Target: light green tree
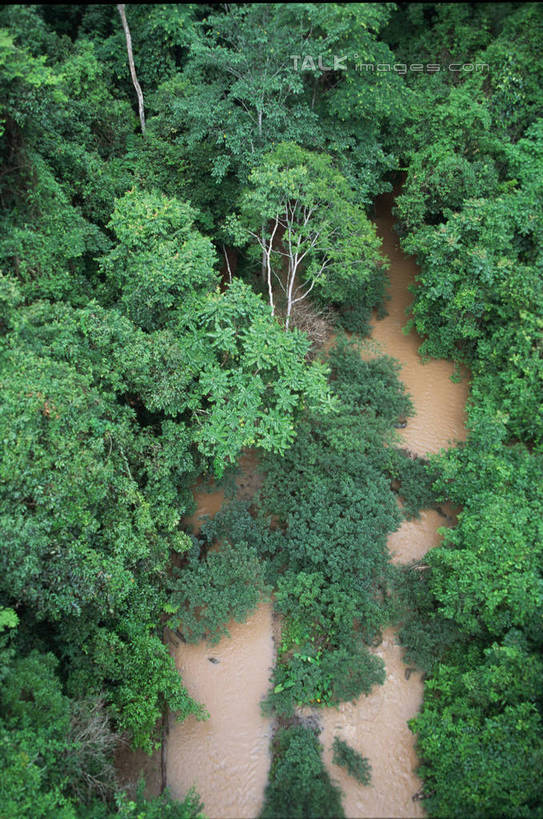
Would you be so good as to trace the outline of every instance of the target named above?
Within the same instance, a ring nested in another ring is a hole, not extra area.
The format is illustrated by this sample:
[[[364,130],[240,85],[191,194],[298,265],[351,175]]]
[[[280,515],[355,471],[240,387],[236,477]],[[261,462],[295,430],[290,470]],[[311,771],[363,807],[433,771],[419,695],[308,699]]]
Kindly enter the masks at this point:
[[[292,143],[282,143],[264,156],[261,163],[250,173],[248,186],[241,197],[240,215],[229,220],[230,230],[239,243],[251,239],[259,245],[265,257],[267,287],[270,306],[274,313],[278,290],[285,304],[286,326],[288,330],[293,306],[308,297],[314,287],[330,302],[341,302],[351,286],[367,283],[379,269],[379,241],[374,227],[355,198],[346,180],[334,167],[331,157],[306,150]],[[265,229],[259,229],[264,216]]]

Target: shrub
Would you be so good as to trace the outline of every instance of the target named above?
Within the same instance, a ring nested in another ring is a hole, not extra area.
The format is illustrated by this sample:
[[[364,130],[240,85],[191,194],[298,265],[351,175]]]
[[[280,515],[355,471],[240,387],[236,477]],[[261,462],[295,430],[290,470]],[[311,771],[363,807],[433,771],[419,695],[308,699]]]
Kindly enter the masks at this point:
[[[209,552],[204,560],[199,560],[195,550],[185,568],[175,570],[172,582],[172,592],[167,608],[170,612],[175,609],[175,613],[168,623],[174,629],[179,628],[188,642],[197,642],[205,638],[216,644],[224,634],[228,635],[226,624],[232,619],[242,623],[257,606],[263,593],[267,591],[263,576],[263,571],[255,549],[239,542],[235,547],[225,543],[218,552]]]
[[[336,736],[333,742],[333,763],[340,766],[344,767],[350,775],[363,785],[369,785],[371,781],[371,766],[368,760],[350,746],[343,740]]]
[[[314,730],[310,727],[296,725],[288,728],[282,728],[275,734],[273,749],[273,759],[268,784],[266,788],[264,805],[260,815],[261,819],[282,819],[287,816],[295,819],[305,817],[333,817],[337,819],[344,816],[339,789],[332,783],[321,759],[322,747]]]

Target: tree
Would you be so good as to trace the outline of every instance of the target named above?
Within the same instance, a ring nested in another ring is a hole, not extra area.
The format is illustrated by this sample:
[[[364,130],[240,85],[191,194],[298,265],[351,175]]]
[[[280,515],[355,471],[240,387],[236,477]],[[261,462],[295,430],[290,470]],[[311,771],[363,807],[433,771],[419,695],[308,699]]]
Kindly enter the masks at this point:
[[[541,662],[513,645],[501,646],[495,644],[486,650],[481,666],[469,670],[443,665],[425,687],[425,700],[421,714],[410,722],[410,727],[417,732],[419,752],[422,760],[420,772],[424,779],[428,810],[432,815],[461,817],[467,815],[490,817],[498,815],[529,816],[540,812],[541,778],[541,763],[543,752],[540,715],[534,701],[541,693]]]
[[[195,34],[183,70],[166,81],[158,90],[154,103],[157,113],[148,126],[160,140],[162,154],[175,159],[169,181],[183,162],[182,186],[190,179],[190,199],[202,212],[205,223],[220,226],[247,180],[250,170],[262,162],[262,156],[282,140],[313,150],[327,150],[334,155],[356,194],[358,201],[369,205],[375,193],[388,188],[381,176],[395,165],[395,158],[385,150],[379,128],[384,119],[384,130],[393,132],[401,120],[402,90],[400,77],[376,77],[355,69],[362,56],[375,63],[394,61],[392,53],[376,36],[393,10],[385,4],[335,4],[249,3],[216,7],[189,31]],[[340,65],[348,70],[329,70],[338,56],[348,60]],[[178,25],[177,32],[189,29]]]
[[[458,214],[447,210],[447,220],[441,225],[424,227],[404,240],[405,248],[418,254],[422,269],[412,308],[412,324],[424,338],[421,348],[423,354],[452,358],[469,364],[474,369],[474,393],[485,396],[484,402],[495,407],[495,412],[505,412],[511,432],[523,439],[538,441],[543,433],[541,406],[541,358],[540,329],[543,318],[543,305],[539,281],[540,247],[537,239],[542,225],[541,198],[534,187],[522,188],[494,199],[467,200]]]
[[[215,270],[216,256],[211,240],[200,233],[194,226],[195,213],[190,204],[156,193],[149,193],[133,189],[116,201],[108,226],[115,234],[117,242],[108,254],[101,259],[100,270],[107,278],[109,300],[116,302],[136,324],[148,331],[163,327],[175,312],[196,293],[210,291],[218,284],[218,276]]]
[[[115,777],[111,756],[117,740],[102,702],[93,697],[73,701],[64,694],[58,672],[59,661],[52,653],[41,653],[35,650],[22,657],[13,646],[19,619],[15,612],[9,608],[0,610],[0,632],[10,629],[6,634],[0,634],[0,678],[3,686],[0,701],[0,754],[4,774],[0,788],[3,809],[8,815],[29,816],[46,816],[54,812],[70,818],[78,815],[77,806],[88,807],[100,800],[108,801],[115,791]]]
[[[132,426],[133,412],[95,390],[88,376],[80,375],[70,365],[20,350],[3,356],[1,378],[5,399],[1,422],[3,438],[8,442],[1,464],[0,526],[5,547],[2,553],[2,590],[7,599],[24,606],[34,623],[46,622],[64,647],[65,669],[73,691],[99,694],[109,681],[108,705],[113,703],[119,726],[131,732],[137,743],[148,747],[164,702],[180,712],[200,711],[183,689],[172,661],[157,634],[162,606],[166,601],[161,580],[171,551],[184,551],[189,544],[179,529],[180,510],[168,505],[176,495],[157,493],[155,481],[145,479],[145,462]],[[139,670],[132,678],[126,656],[121,659],[131,643],[131,662],[147,669],[145,677],[139,680]],[[138,686],[128,698],[119,683]]]
[[[273,757],[269,781],[265,793],[265,801],[260,815],[261,819],[272,819],[286,816],[299,817],[314,816],[339,818],[344,816],[341,804],[340,791],[331,781],[320,756],[321,746],[316,733],[312,728],[301,725],[295,725],[288,728],[281,728],[276,734],[274,740]]]
[[[255,549],[241,542],[233,546],[224,542],[218,551],[209,551],[204,559],[200,559],[199,549],[193,550],[187,566],[175,572],[171,583],[172,593],[166,609],[175,616],[170,617],[169,624],[171,628],[179,629],[188,642],[197,642],[205,638],[213,643],[218,642],[223,635],[229,636],[227,625],[231,619],[244,623],[251,612],[256,608],[262,597],[268,591],[263,577],[264,571]]]
[[[305,359],[309,349],[309,342],[306,336],[298,331],[286,334],[272,316],[269,307],[250,287],[237,278],[226,291],[210,293],[193,305],[193,312],[179,315],[178,333],[181,339],[180,348],[192,380],[190,393],[181,395],[184,407],[193,410],[193,435],[201,453],[212,458],[219,474],[225,465],[232,462],[243,447],[256,446],[271,452],[284,452],[296,436],[294,420],[304,407],[320,407],[325,412],[334,406],[326,384],[326,368],[315,360],[309,366]],[[171,382],[176,388],[180,377],[176,370],[172,370]],[[153,400],[151,407],[161,406]]]
[[[126,40],[126,45],[130,72],[133,84],[136,91],[141,129],[144,136],[145,134],[145,118],[143,94],[138,80],[134,62],[132,47],[132,41],[130,31],[126,17],[125,8],[125,4],[117,4],[117,8],[120,16]]]
[[[247,446],[259,446],[268,451],[282,451],[295,437],[294,419],[304,406],[332,407],[324,366],[316,362],[309,364],[304,360],[310,345],[306,337],[297,331],[287,335],[271,316],[268,305],[245,284],[237,278],[223,295],[216,290],[190,302],[190,310],[173,310],[167,329],[146,334],[114,309],[107,310],[92,302],[77,312],[66,305],[40,302],[17,312],[10,344],[64,363],[68,361],[89,379],[100,393],[114,394],[122,405],[136,407],[143,418],[162,426],[159,439],[149,426],[137,430],[137,447],[149,469],[140,474],[148,495],[157,498],[156,513],[168,517],[166,498],[184,515],[190,494],[186,485],[196,477],[195,452],[190,452],[191,443],[221,471]]]
[[[189,149],[196,149],[199,143],[208,142],[214,146],[210,169],[212,177],[220,183],[228,172],[232,171],[241,183],[246,182],[249,171],[273,143],[285,138],[303,143],[309,140],[316,145],[317,117],[308,103],[303,75],[293,71],[290,55],[298,53],[307,38],[304,10],[290,4],[245,4],[232,6],[209,13],[200,25],[201,34],[194,42],[183,75],[163,91],[175,94],[167,104],[172,114],[177,139],[183,141]]]
[[[0,755],[3,773],[0,789],[3,810],[8,816],[35,817],[61,816],[65,819],[76,819],[90,815],[104,819],[134,816],[136,805],[117,786],[113,761],[113,753],[118,741],[118,735],[112,731],[110,714],[106,710],[102,699],[86,695],[82,698],[70,698],[62,687],[60,662],[52,653],[33,650],[24,657],[18,649],[15,631],[19,621],[13,609],[1,609],[0,614],[0,632],[9,627],[9,634],[0,635],[0,675],[2,686],[0,701]],[[201,803],[195,791],[190,791],[183,801],[173,802],[167,792],[155,800],[144,800],[143,783],[136,796],[139,817],[175,816],[181,819],[200,819]]]
[[[8,26],[9,30],[2,29],[0,52],[2,130],[0,141],[3,170],[0,180],[0,200],[2,204],[2,240],[0,244],[0,261],[5,272],[20,283],[25,298],[66,299],[79,304],[87,298],[95,281],[96,265],[94,259],[107,251],[110,242],[104,230],[116,197],[129,186],[125,165],[119,158],[130,130],[129,106],[112,95],[105,67],[98,62],[91,43],[62,44],[49,32],[35,9],[19,6],[2,8],[0,24]]]
[[[531,453],[522,445],[503,446],[502,441],[506,434],[505,427],[483,415],[473,430],[471,441],[466,446],[451,450],[438,459],[441,474],[435,485],[441,500],[446,498],[463,507],[457,527],[446,530],[443,543],[428,554],[428,563],[433,567],[429,584],[443,615],[455,621],[465,633],[475,636],[489,634],[495,638],[503,635],[511,628],[523,629],[528,633],[535,635],[542,608],[540,593],[542,536],[540,516],[537,511],[542,503],[541,483],[543,468],[541,453]]]
[[[230,228],[239,241],[250,236],[261,248],[266,258],[266,276],[270,306],[275,311],[274,287],[279,287],[284,297],[287,330],[294,305],[307,297],[315,286],[328,301],[341,302],[350,286],[366,284],[379,270],[379,244],[374,227],[367,218],[362,208],[354,203],[354,198],[344,177],[335,170],[330,157],[309,152],[291,143],[282,143],[264,157],[261,164],[250,173],[248,187],[241,199],[239,220],[230,220]],[[262,232],[259,227],[263,216],[267,222]]]

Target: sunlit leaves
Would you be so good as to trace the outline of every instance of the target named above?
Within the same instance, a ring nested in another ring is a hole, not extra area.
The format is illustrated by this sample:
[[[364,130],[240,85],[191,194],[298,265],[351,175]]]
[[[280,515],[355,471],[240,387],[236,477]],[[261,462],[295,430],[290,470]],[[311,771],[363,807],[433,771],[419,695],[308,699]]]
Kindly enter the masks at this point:
[[[166,323],[171,312],[196,292],[210,289],[217,284],[218,278],[214,268],[216,257],[211,241],[193,228],[194,212],[188,204],[157,194],[150,194],[133,190],[117,201],[109,226],[115,232],[118,242],[101,263],[101,269],[108,276],[112,299],[117,300],[131,319],[145,330],[156,330]]]

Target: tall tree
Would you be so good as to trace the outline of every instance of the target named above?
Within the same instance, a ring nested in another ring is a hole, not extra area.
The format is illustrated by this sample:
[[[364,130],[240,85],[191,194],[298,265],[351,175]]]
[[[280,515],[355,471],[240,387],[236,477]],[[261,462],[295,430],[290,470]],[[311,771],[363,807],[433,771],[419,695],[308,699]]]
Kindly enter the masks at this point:
[[[331,302],[341,302],[350,285],[366,283],[379,269],[379,242],[374,227],[355,198],[345,178],[335,169],[329,156],[308,151],[292,143],[282,143],[263,157],[262,161],[251,173],[240,204],[241,217],[228,220],[232,234],[239,242],[250,237],[260,246],[265,255],[268,296],[273,313],[276,306],[275,290],[279,289],[285,305],[285,323],[288,330],[294,306],[308,297],[315,287]],[[263,216],[266,221],[264,229],[260,227]]]

